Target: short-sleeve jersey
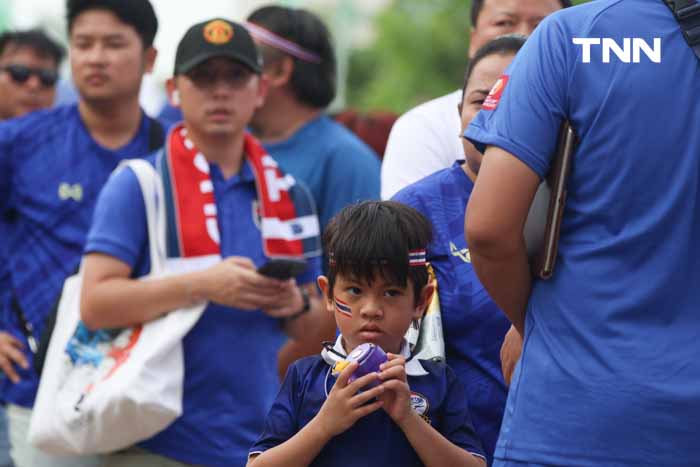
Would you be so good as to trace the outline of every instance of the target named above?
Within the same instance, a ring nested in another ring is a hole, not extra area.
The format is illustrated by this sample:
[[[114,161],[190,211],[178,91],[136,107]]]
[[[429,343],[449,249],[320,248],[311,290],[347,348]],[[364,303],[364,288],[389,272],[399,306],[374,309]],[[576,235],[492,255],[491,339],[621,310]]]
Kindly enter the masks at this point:
[[[183,340],[185,375],[182,416],[162,432],[140,444],[146,449],[179,461],[199,465],[227,467],[245,465],[249,449],[262,430],[264,417],[273,401],[279,387],[277,372],[277,353],[286,338],[279,320],[271,318],[260,311],[246,311],[210,303],[200,319]],[[109,180],[100,196],[86,246],[86,253],[99,252],[116,258],[131,266],[133,277],[144,276],[150,269],[147,228],[144,204],[138,181],[131,169],[120,171]],[[248,257],[257,267],[265,263],[257,217],[257,195],[253,173],[246,161],[238,174],[225,180],[218,165],[210,164],[221,241],[220,245],[222,257],[239,256]],[[306,272],[296,280],[301,284],[313,282],[320,272],[320,259],[310,259]],[[147,159],[153,163],[156,157],[151,156]]]
[[[38,340],[43,331],[46,318],[53,308],[66,277],[77,270],[98,194],[114,168],[125,158],[142,156],[148,153],[150,120],[143,115],[141,124],[132,140],[119,149],[113,150],[102,147],[91,137],[80,116],[77,104],[33,113],[0,124],[0,215],[10,217],[3,240],[6,244],[7,259],[4,266],[12,294],[21,307],[23,314],[34,328],[34,337]],[[39,379],[33,370],[18,369],[22,381],[15,385],[6,378],[0,379],[0,391],[5,401],[29,407],[33,405]],[[6,305],[3,314],[5,320],[4,327],[26,345],[26,338],[15,314]],[[31,364],[32,354],[27,349],[25,353]],[[9,290],[5,302],[9,303]]]
[[[433,230],[433,237],[427,248],[427,259],[435,271],[437,278],[447,362],[466,389],[472,420],[490,464],[498,437],[506,399],[507,389],[503,380],[500,362],[500,348],[510,324],[506,316],[492,300],[478,279],[472,265],[464,233],[465,210],[474,184],[463,170],[461,162],[457,162],[450,168],[439,171],[405,188],[396,194],[393,199],[415,208],[430,220]]]
[[[510,391],[495,458],[570,466],[615,465],[695,466],[700,458],[697,427],[700,416],[700,359],[696,356],[700,334],[700,115],[700,66],[669,9],[659,0],[600,0],[555,13],[541,23],[507,70],[503,89],[492,96],[490,110],[482,110],[465,133],[479,148],[493,144],[511,153],[541,177],[549,171],[561,119],[569,119],[580,141],[574,155],[554,277],[547,281],[535,281],[527,309],[523,352]],[[592,43],[589,49],[577,43],[583,38]]]
[[[264,452],[288,440],[316,416],[335,382],[335,377],[331,373],[331,366],[320,356],[312,356],[297,361],[290,366],[281,389],[265,421],[265,427],[260,438],[250,450],[251,454]],[[392,466],[401,467],[422,466],[421,461],[401,430],[382,409],[360,419],[349,429],[329,441],[310,465],[314,467],[329,466],[359,467],[374,466]],[[419,361],[427,374],[420,376],[407,376],[412,395],[412,405],[422,417],[451,442],[476,455],[484,457],[471,423],[467,398],[463,388],[448,366],[431,362]]]
[[[317,205],[321,227],[324,228],[333,216],[346,206],[364,200],[378,199],[380,187],[380,162],[374,151],[341,124],[322,114],[304,125],[287,140],[277,143],[263,144],[268,152],[280,165],[283,170],[306,184],[310,190]]]

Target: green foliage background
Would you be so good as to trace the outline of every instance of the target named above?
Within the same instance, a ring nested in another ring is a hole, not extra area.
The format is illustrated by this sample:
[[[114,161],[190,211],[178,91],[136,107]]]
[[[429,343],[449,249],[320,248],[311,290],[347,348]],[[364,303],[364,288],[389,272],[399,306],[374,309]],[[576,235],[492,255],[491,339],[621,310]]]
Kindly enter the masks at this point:
[[[368,48],[354,50],[351,55],[347,80],[347,105],[364,111],[381,109],[401,113],[419,103],[444,94],[460,87],[467,62],[471,0],[394,0],[390,6],[375,18],[376,39]],[[573,3],[583,3],[588,0],[577,0]]]

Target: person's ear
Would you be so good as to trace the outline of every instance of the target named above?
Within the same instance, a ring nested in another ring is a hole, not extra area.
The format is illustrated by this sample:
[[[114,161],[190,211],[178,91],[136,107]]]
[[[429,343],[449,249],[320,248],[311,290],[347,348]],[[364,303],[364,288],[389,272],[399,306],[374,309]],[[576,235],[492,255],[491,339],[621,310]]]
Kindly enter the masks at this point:
[[[414,310],[413,319],[421,319],[431,302],[433,298],[433,294],[436,293],[434,281],[429,282],[431,283],[426,284],[420,292],[418,301]]]
[[[144,73],[152,73],[156,60],[158,53],[156,48],[151,46],[144,51]]]
[[[476,26],[472,25],[470,33],[470,43],[468,53],[468,58],[471,59],[475,54],[477,50],[477,47],[475,47],[475,37],[477,34],[475,31],[475,27]]]
[[[294,60],[288,56],[284,56],[265,67],[263,74],[266,77],[271,88],[282,88],[290,82],[295,67]]]
[[[320,290],[323,296],[324,302],[325,302],[327,311],[333,313],[334,309],[333,304],[332,291],[330,290],[328,278],[324,275],[320,275],[317,279],[317,283]]]
[[[180,107],[180,97],[179,92],[176,87],[174,76],[166,81],[166,89],[168,96],[168,100],[170,104],[174,107]]]

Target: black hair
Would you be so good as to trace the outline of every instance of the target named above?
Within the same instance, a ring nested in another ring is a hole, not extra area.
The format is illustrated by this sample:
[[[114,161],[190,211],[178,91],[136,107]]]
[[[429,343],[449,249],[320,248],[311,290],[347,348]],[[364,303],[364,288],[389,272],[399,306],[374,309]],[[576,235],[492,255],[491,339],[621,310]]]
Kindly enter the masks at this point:
[[[472,27],[475,27],[479,16],[483,7],[485,0],[472,0],[471,9],[471,21]],[[571,0],[559,0],[560,3],[563,9],[572,6]]]
[[[291,77],[290,84],[295,95],[299,100],[307,105],[318,108],[326,108],[335,97],[337,76],[336,59],[329,31],[319,17],[305,9],[297,9],[278,6],[266,6],[256,10],[248,17],[248,21],[264,28],[283,38],[288,40],[321,57],[319,63],[312,63],[290,56],[294,61],[294,70]],[[263,45],[263,57],[267,47]]]
[[[67,0],[67,15],[68,31],[71,31],[75,20],[80,14],[88,10],[97,9],[102,9],[113,13],[124,23],[133,27],[141,38],[144,49],[151,47],[158,29],[158,21],[154,10],[149,0]]]
[[[521,34],[508,34],[496,38],[488,42],[479,49],[471,59],[468,64],[464,79],[462,96],[464,97],[469,79],[476,65],[483,59],[489,56],[499,54],[499,55],[516,54],[525,43],[528,38]]]
[[[32,29],[21,31],[8,31],[0,34],[0,56],[5,53],[8,47],[11,46],[32,49],[38,56],[50,58],[54,60],[56,67],[58,67],[65,55],[64,48],[48,36],[45,32],[40,29]]]
[[[413,208],[394,201],[365,201],[344,208],[331,220],[324,231],[323,240],[329,262],[328,274],[329,290],[331,295],[338,274],[371,284],[375,278],[380,277],[389,283],[404,287],[411,281],[414,293],[414,301],[418,303],[422,289],[428,282],[428,272],[426,266],[409,266],[409,251],[425,249],[432,237],[431,223],[419,212]]]

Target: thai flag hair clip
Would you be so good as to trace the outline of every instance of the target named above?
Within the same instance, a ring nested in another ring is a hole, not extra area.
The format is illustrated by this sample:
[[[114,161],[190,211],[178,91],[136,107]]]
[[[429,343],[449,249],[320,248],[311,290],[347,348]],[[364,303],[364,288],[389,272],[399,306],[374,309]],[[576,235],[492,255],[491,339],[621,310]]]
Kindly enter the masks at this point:
[[[414,267],[426,266],[427,262],[426,253],[426,249],[417,249],[409,251],[409,266]]]

